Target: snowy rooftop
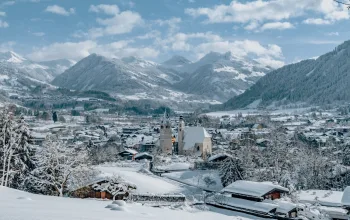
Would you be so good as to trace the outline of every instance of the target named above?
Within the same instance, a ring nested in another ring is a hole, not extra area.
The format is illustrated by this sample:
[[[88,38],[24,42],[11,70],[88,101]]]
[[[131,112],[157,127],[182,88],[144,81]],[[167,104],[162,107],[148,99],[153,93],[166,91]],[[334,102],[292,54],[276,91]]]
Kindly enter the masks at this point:
[[[341,201],[341,204],[344,206],[350,206],[350,186],[349,186],[345,188]]]
[[[343,196],[343,192],[339,191],[319,190],[308,190],[306,191],[302,191],[298,193],[299,201],[303,203],[309,203],[313,204],[317,203],[321,205],[328,206],[337,207],[341,206],[341,201]]]
[[[288,192],[290,191],[286,188],[276,184],[274,184],[270,182],[257,182],[240,180],[229,185],[220,191],[226,193],[230,193],[244,195],[248,195],[248,196],[260,198],[269,192],[273,191],[271,190],[276,190],[284,192]]]
[[[184,149],[187,150],[192,149],[196,143],[202,143],[206,137],[209,137],[210,139],[211,135],[202,127],[187,127],[185,128],[184,141]]]
[[[143,156],[149,156],[153,157],[153,156],[146,152],[144,152],[136,154],[135,159]]]
[[[232,157],[232,156],[226,153],[221,153],[214,155],[208,158],[208,160],[209,162],[217,159],[223,157]]]
[[[239,208],[245,210],[250,210],[255,211],[268,213],[276,209],[277,209],[278,206],[275,204],[268,203],[262,202],[258,202],[242,199],[235,198],[231,197],[228,197],[220,195],[221,196],[216,196],[216,200],[217,200],[219,204],[227,205],[232,207]]]

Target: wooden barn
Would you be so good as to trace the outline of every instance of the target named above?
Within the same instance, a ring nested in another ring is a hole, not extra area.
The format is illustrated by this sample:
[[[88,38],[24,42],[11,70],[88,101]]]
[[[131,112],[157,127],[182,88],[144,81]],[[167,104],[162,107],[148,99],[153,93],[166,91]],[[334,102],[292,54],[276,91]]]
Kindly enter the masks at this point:
[[[113,199],[113,195],[106,191],[102,191],[94,189],[93,185],[97,184],[100,185],[109,181],[105,178],[101,178],[86,184],[85,186],[81,187],[79,187],[70,191],[69,196],[75,198],[91,198],[104,199],[108,199],[112,200]],[[129,192],[123,192],[116,195],[115,200],[124,200],[129,196]],[[132,186],[128,187],[131,188],[131,187]]]
[[[279,185],[271,183],[272,182],[258,182],[239,180],[229,185],[220,191],[225,194],[229,194],[233,197],[243,199],[254,201],[258,201],[259,202],[264,200],[267,199],[273,200],[281,198],[281,195],[284,194],[289,193],[288,189]]]

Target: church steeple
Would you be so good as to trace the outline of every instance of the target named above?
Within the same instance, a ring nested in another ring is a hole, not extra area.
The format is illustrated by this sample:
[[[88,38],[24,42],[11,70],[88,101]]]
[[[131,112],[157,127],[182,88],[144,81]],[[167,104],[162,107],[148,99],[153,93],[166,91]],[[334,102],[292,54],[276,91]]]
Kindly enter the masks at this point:
[[[160,143],[160,149],[161,149],[163,153],[170,154],[171,154],[173,149],[172,142],[172,133],[170,120],[169,115],[165,110],[163,117],[161,121],[160,132],[160,139],[159,137]]]
[[[181,116],[179,117],[178,132],[178,154],[183,154],[183,150],[184,142],[183,144],[184,135],[185,123],[183,119],[183,116]]]

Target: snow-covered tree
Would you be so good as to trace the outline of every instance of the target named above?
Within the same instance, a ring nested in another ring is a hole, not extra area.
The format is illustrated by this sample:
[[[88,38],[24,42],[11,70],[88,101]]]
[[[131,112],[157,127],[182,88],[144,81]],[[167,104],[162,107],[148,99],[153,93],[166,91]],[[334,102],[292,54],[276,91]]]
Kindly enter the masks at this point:
[[[240,160],[237,159],[232,157],[227,157],[223,162],[220,168],[219,173],[221,180],[222,183],[224,187],[238,180],[242,180],[244,176],[244,171],[241,164]]]
[[[98,184],[94,184],[92,187],[95,189],[93,190],[104,191],[109,193],[113,196],[113,200],[115,200],[115,197],[118,195],[123,195],[133,189],[136,189],[136,186],[133,184],[126,181],[121,177],[117,175],[113,175],[113,176],[107,178],[105,183]]]
[[[35,156],[36,160],[36,167],[31,173],[28,180],[39,190],[45,190],[50,187],[54,189],[59,196],[63,196],[63,193],[69,180],[74,177],[74,173],[86,168],[87,164],[87,155],[86,151],[82,148],[77,149],[76,147],[68,147],[61,141],[54,137],[49,136],[45,142],[42,148],[38,149]]]
[[[22,116],[17,122],[14,115],[5,108],[0,113],[0,150],[1,186],[9,186],[18,185],[21,179],[21,175],[27,170],[31,163],[30,157],[31,155],[31,150],[28,144],[29,133],[27,124],[25,122]],[[16,179],[16,184],[12,184],[14,179]]]

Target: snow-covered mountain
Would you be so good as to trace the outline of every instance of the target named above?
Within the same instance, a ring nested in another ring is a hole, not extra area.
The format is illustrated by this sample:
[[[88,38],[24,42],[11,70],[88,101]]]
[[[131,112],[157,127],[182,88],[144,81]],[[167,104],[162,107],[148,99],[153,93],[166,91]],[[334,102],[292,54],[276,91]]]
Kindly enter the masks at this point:
[[[78,62],[78,63],[54,79],[52,83],[55,85],[71,89],[80,90],[99,90],[131,95],[137,93],[145,93],[149,94],[156,93],[160,93],[167,88],[171,88],[173,84],[182,80],[182,77],[178,75],[176,71],[169,69],[167,69],[153,62],[134,57],[128,57],[120,59],[110,59],[96,54],[92,54]]]
[[[181,56],[176,55],[172,57],[168,60],[162,63],[162,65],[168,66],[171,67],[182,67],[192,63],[192,62],[187,59],[186,58]]]
[[[249,107],[265,107],[301,103],[315,105],[322,105],[338,103],[344,104],[350,102],[350,95],[349,91],[350,85],[350,41],[347,41],[337,47],[332,51],[321,56],[316,59],[310,59],[288,65],[271,72],[262,78],[248,90],[239,96],[234,97],[222,105],[222,109],[235,109]]]
[[[222,101],[226,101],[231,97],[242,93],[266,73],[272,70],[270,67],[263,66],[256,61],[234,56],[229,53],[223,54],[211,52],[196,62],[192,62],[181,56],[175,56],[161,64],[135,57],[127,57],[119,59],[111,59],[95,54],[88,56],[69,69],[55,78],[52,83],[58,86],[76,90],[97,90],[110,92],[125,96],[130,96],[136,94],[142,94],[144,98],[157,96],[163,99],[176,94],[182,96],[193,95],[201,99]]]
[[[184,92],[201,95],[217,100],[222,101],[228,100],[231,97],[238,95],[242,93],[256,82],[260,78],[273,69],[270,67],[261,65],[261,64],[253,60],[232,55],[230,52],[223,54],[211,52],[198,61],[193,63],[188,64],[182,68],[182,70],[191,73],[180,83],[176,84],[176,88],[177,88]]]
[[[39,62],[40,65],[46,67],[46,71],[49,72],[52,77],[55,77],[62,73],[66,70],[70,68],[72,66],[76,64],[76,62],[72,60],[64,59],[59,59],[57,60],[47,61]]]
[[[0,52],[0,72],[3,69],[13,69],[13,72],[20,72],[24,76],[37,80],[44,82],[50,82],[54,77],[63,72],[74,64],[74,62],[67,60],[57,60],[39,63],[40,62],[35,62],[25,58],[17,53],[10,51],[6,52]]]

